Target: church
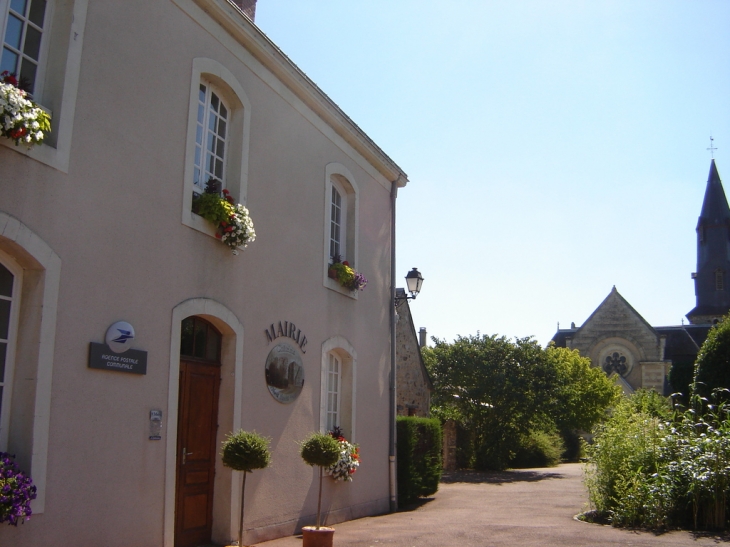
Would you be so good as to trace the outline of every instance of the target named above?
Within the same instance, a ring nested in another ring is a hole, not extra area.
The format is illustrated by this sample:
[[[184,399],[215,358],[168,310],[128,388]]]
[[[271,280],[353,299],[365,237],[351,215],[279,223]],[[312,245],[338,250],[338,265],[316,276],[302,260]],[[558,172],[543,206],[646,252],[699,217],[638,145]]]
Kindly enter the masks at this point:
[[[606,298],[579,328],[573,323],[569,329],[558,329],[552,340],[556,346],[577,349],[582,355],[590,358],[594,366],[599,366],[609,375],[615,375],[624,392],[629,394],[640,388],[655,390],[666,395],[676,392],[684,393],[692,378],[693,363],[712,326],[730,311],[730,291],[724,277],[730,272],[730,210],[714,158],[711,165],[702,207],[697,226],[697,269],[692,275],[695,284],[696,306],[686,314],[689,324],[670,326],[652,326],[627,302],[614,286]]]

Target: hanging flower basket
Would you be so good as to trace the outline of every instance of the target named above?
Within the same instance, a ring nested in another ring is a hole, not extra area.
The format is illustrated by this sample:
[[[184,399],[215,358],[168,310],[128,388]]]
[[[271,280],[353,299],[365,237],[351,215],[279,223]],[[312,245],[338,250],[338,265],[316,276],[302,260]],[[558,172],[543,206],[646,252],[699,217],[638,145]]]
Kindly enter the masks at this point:
[[[20,88],[17,78],[5,70],[0,75],[0,136],[8,138],[14,141],[16,146],[22,144],[29,148],[42,143],[45,137],[49,133],[51,128],[49,115],[28,97],[27,92]]]
[[[328,268],[328,277],[337,280],[341,286],[351,291],[364,290],[368,280],[360,273],[355,271],[350,265],[348,261],[341,261],[340,256],[334,256],[331,263]]]
[[[16,526],[28,519],[32,513],[30,505],[31,500],[36,499],[36,486],[34,486],[30,477],[19,469],[10,454],[0,451],[0,523],[5,522],[11,525]]]
[[[211,178],[206,185],[205,193],[194,198],[193,211],[213,224],[217,228],[216,237],[231,249],[233,255],[238,255],[238,248],[244,248],[250,243],[254,241],[256,236],[253,223],[247,208],[240,204],[236,204],[229,191],[224,189],[219,193],[217,182]]]
[[[333,477],[335,481],[351,482],[353,479],[352,475],[356,472],[360,464],[359,449],[358,445],[348,442],[342,434],[339,428],[336,428],[329,434],[338,441],[340,449],[340,455],[338,461],[333,465],[326,468],[324,472]]]

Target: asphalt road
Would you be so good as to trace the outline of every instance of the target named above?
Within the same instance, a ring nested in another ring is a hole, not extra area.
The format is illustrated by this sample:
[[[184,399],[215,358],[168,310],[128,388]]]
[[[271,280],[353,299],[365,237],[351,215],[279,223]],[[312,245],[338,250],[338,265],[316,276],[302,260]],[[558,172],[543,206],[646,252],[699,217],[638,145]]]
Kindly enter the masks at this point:
[[[335,526],[334,547],[500,547],[525,546],[529,547],[680,546],[704,547],[730,544],[730,536],[721,537],[687,532],[654,533],[619,529],[576,521],[573,517],[587,508],[587,495],[582,482],[582,465],[566,464],[555,468],[510,471],[501,473],[457,472],[445,476],[437,494],[410,510],[341,523]],[[301,547],[301,536],[293,536],[257,544],[257,547]]]

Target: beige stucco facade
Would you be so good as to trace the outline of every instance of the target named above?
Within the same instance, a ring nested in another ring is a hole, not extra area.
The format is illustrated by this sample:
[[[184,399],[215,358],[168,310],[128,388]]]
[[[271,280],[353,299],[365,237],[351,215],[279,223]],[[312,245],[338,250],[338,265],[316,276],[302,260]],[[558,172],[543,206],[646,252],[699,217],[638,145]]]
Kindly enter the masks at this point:
[[[0,261],[22,280],[22,292],[13,302],[19,314],[14,334],[14,370],[7,446],[40,487],[32,519],[17,528],[0,527],[0,545],[173,546],[174,534],[181,320],[194,315],[207,319],[223,334],[217,442],[234,429],[254,430],[271,438],[272,467],[249,475],[246,487],[246,542],[286,535],[312,522],[317,503],[316,472],[299,459],[297,441],[323,426],[323,355],[336,350],[347,356],[349,429],[363,460],[353,483],[326,482],[323,502],[330,523],[389,510],[389,373],[391,365],[391,190],[406,183],[405,175],[232,4],[224,0],[167,0],[139,3],[79,0],[54,3],[53,22],[60,49],[46,59],[54,79],[38,100],[54,113],[54,139],[29,153],[7,141],[0,144]],[[252,212],[257,240],[235,257],[189,209],[189,179],[196,90],[201,78],[214,83],[232,106],[231,145],[226,186]],[[345,181],[352,193],[349,258],[369,282],[357,295],[341,289],[327,276],[328,184],[333,175]],[[302,393],[290,405],[277,402],[268,391],[263,368],[273,344],[265,332],[280,322],[294,323],[308,341],[299,350],[305,377]],[[137,334],[132,347],[148,352],[146,375],[89,369],[89,342],[103,342],[106,329],[119,319],[132,323]],[[236,537],[240,477],[216,462],[212,541],[225,544]],[[149,411],[162,410],[162,440],[149,440]]]

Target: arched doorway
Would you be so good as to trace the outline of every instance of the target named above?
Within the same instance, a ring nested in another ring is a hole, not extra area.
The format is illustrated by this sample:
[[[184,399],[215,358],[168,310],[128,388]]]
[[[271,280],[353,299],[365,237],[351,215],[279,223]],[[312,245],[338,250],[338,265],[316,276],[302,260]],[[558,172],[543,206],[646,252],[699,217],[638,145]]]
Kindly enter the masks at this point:
[[[175,547],[193,547],[211,542],[213,518],[213,503],[218,415],[219,390],[221,379],[221,334],[209,321],[192,315],[181,322],[180,369],[178,407],[175,507]]]

